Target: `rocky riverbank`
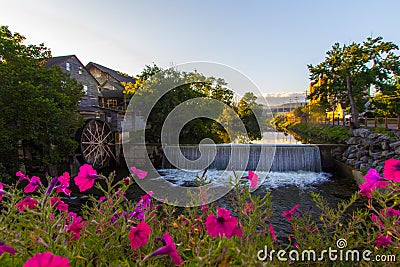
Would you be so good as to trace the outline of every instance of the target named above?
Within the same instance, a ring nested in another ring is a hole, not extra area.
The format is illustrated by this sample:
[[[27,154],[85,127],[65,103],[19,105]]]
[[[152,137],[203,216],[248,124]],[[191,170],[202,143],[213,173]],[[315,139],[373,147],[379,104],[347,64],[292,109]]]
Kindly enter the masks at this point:
[[[332,152],[334,158],[343,162],[353,169],[360,170],[361,172],[365,172],[372,168],[376,168],[380,173],[383,169],[384,161],[390,158],[400,159],[400,131],[391,131],[387,133],[389,134],[374,133],[367,129],[357,129],[353,130],[350,130],[350,137],[344,141],[348,145],[347,149],[339,148]]]

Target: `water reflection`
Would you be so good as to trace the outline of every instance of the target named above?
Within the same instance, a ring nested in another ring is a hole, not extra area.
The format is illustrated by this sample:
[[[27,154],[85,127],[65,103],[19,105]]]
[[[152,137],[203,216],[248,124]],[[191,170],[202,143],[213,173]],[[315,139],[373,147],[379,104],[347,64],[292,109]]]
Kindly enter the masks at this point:
[[[251,143],[264,144],[302,144],[302,142],[295,139],[294,136],[284,132],[272,131],[266,131],[268,132],[263,132],[261,140],[254,141]]]

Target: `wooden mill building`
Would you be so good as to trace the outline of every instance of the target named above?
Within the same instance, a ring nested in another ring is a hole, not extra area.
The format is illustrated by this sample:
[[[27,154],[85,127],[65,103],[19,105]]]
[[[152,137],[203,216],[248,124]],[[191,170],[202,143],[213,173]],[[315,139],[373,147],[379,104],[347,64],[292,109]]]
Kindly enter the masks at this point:
[[[122,126],[125,114],[126,108],[129,103],[129,99],[125,99],[123,93],[124,87],[122,83],[135,83],[135,80],[129,76],[96,63],[91,62],[85,66],[82,63],[74,54],[68,56],[54,57],[50,59],[44,64],[49,67],[60,67],[62,71],[69,73],[71,78],[75,79],[82,85],[83,97],[79,103],[77,112],[84,116],[86,122],[84,127],[77,133],[76,137],[80,144],[79,154],[78,156],[83,162],[88,163],[99,169],[108,166],[111,160],[118,163],[121,157],[122,131]]]

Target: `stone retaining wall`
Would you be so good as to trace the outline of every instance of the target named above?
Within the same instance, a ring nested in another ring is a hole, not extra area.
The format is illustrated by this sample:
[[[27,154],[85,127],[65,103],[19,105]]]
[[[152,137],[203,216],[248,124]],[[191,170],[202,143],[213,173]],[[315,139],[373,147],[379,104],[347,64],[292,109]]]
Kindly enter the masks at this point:
[[[351,137],[346,140],[347,148],[343,152],[343,148],[339,147],[332,152],[334,158],[344,163],[353,169],[362,171],[363,172],[367,171],[371,168],[377,169],[377,171],[382,172],[385,160],[392,158],[400,159],[400,131],[394,131],[386,135],[378,133],[373,133],[367,129],[356,129],[351,132]]]

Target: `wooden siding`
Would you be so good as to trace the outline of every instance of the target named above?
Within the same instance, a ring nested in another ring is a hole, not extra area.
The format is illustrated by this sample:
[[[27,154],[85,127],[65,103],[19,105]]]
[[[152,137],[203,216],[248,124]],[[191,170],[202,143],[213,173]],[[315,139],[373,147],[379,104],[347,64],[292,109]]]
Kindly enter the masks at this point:
[[[98,88],[98,83],[94,77],[87,71],[85,67],[77,57],[73,55],[67,56],[51,58],[46,64],[48,67],[59,66],[64,72],[69,73],[70,77],[76,79],[78,83],[82,83],[82,91],[86,91],[86,92],[80,101],[78,105],[78,112],[94,112],[98,111],[98,95],[99,97]]]
[[[87,91],[80,101],[78,111],[97,111],[98,101],[98,83],[90,73],[86,70],[84,65],[80,63],[80,62],[75,56],[70,58],[65,62],[70,64],[70,69],[69,73],[71,78],[75,78],[83,86],[82,91],[87,85]],[[65,63],[64,66],[65,68]]]

